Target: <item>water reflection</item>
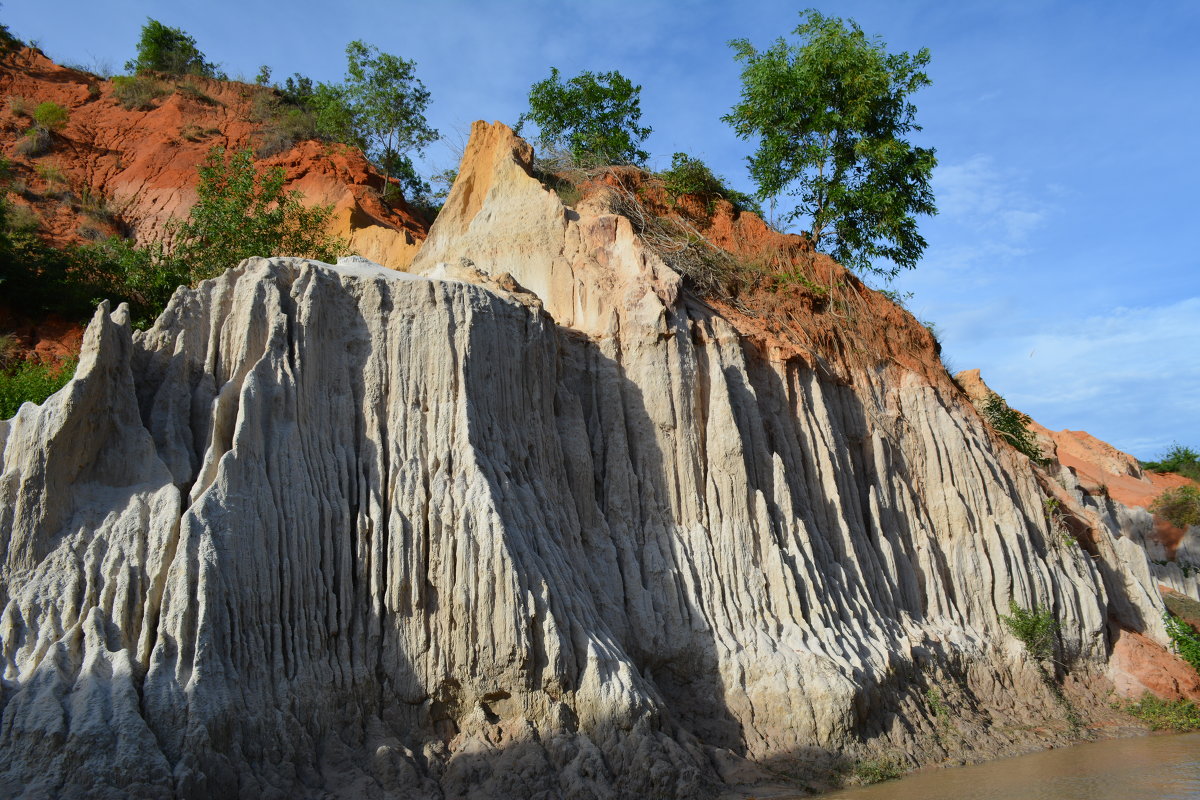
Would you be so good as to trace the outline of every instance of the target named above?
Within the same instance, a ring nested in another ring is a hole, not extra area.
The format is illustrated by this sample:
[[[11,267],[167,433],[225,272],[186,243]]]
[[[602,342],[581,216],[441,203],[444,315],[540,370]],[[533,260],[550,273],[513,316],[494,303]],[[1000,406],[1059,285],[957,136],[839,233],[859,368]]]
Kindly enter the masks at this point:
[[[1015,800],[1195,800],[1200,797],[1200,733],[1110,740],[1043,752],[966,767],[925,772],[901,780],[824,795],[829,800]]]

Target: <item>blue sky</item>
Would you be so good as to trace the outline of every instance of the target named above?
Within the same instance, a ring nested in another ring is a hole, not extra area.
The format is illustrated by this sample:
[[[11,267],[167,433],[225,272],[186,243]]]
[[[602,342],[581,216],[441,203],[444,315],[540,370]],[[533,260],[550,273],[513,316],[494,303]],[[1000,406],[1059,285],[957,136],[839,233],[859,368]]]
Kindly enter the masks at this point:
[[[994,390],[1050,428],[1084,429],[1144,459],[1155,456],[1175,441],[1200,448],[1200,262],[1197,252],[1200,121],[1200,4],[1194,0],[977,2],[856,0],[814,6],[826,14],[852,18],[894,50],[931,49],[930,86],[915,95],[923,144],[937,148],[940,163],[933,182],[941,214],[921,224],[929,246],[919,267],[899,278],[893,288],[914,293],[909,305],[919,318],[934,322],[955,369],[979,367]],[[793,30],[805,5],[770,1],[690,2],[685,0],[373,3],[348,1],[335,11],[326,3],[196,3],[6,0],[0,19],[57,60],[118,69],[133,53],[141,25],[149,15],[195,36],[201,49],[231,75],[253,76],[260,64],[270,64],[277,79],[298,71],[321,81],[342,79],[345,43],[356,38],[418,62],[418,73],[433,95],[429,119],[446,137],[425,153],[428,171],[452,166],[474,119],[514,121],[524,108],[528,87],[556,66],[566,74],[617,69],[642,87],[643,124],[651,125],[652,166],[665,167],[677,149],[703,158],[734,186],[751,192],[743,161],[752,149],[719,120],[739,96],[739,72],[726,41],[744,37],[761,47]]]

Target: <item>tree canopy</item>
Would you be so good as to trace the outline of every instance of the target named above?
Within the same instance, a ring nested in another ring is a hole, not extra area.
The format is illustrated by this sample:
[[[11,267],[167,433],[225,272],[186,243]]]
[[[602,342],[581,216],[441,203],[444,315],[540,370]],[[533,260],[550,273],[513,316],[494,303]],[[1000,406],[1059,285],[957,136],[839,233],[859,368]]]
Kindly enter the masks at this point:
[[[386,177],[398,176],[410,195],[428,193],[429,186],[419,178],[408,154],[412,152],[423,152],[424,147],[439,138],[439,133],[429,125],[425,115],[430,99],[430,93],[415,74],[415,62],[379,50],[356,40],[347,45],[347,78],[340,90],[340,95],[351,115],[350,124],[367,155],[384,169]]]
[[[758,148],[748,161],[761,198],[774,199],[784,192],[799,199],[795,207],[784,212],[785,221],[807,220],[807,232],[816,246],[849,268],[894,277],[901,269],[914,268],[927,243],[917,230],[915,215],[937,213],[929,180],[936,163],[934,149],[915,146],[904,137],[919,128],[909,95],[930,82],[923,68],[929,63],[929,51],[889,54],[881,40],[867,37],[856,23],[809,10],[794,32],[796,43],[781,38],[761,52],[743,38],[729,43],[743,66],[741,100],[724,118],[741,138],[758,140]]]
[[[216,66],[208,62],[197,46],[195,39],[180,29],[167,26],[155,19],[149,18],[143,27],[137,47],[137,57],[125,63],[125,69],[135,73],[154,71],[175,74],[191,74],[209,77],[219,77]]]
[[[563,83],[558,68],[552,68],[550,77],[533,85],[529,94],[529,111],[521,116],[516,127],[519,134],[526,120],[538,126],[540,143],[547,147],[567,150],[580,162],[596,161],[605,164],[644,164],[650,155],[639,146],[653,130],[649,127],[640,127],[640,86],[635,86],[618,71],[600,73],[584,72]]]

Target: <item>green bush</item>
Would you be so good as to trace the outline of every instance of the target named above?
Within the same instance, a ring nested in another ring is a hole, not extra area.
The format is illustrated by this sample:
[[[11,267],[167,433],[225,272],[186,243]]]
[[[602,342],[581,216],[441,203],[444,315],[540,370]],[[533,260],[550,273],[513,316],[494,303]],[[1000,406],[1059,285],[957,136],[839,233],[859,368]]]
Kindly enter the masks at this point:
[[[1164,624],[1172,645],[1172,649],[1196,671],[1200,674],[1200,638],[1187,623],[1167,611],[1164,615]]]
[[[860,760],[855,763],[853,771],[855,776],[860,783],[867,785],[875,784],[900,778],[905,772],[903,763],[891,757],[883,757],[875,759]]]
[[[1157,461],[1140,462],[1143,468],[1154,472],[1163,473],[1169,472],[1179,474],[1200,482],[1200,454],[1190,448],[1176,444]]]
[[[33,113],[33,119],[36,125],[51,131],[58,131],[65,127],[69,118],[69,113],[67,109],[53,102],[43,102],[36,107]]]
[[[1019,451],[1041,465],[1046,461],[1035,436],[1028,428],[1031,418],[1011,408],[1003,398],[993,391],[985,400],[981,409],[984,416],[994,429]]]
[[[24,362],[12,367],[0,369],[0,419],[9,419],[15,415],[23,403],[30,402],[40,405],[51,395],[67,383],[73,375],[77,362],[77,358],[59,363]]]
[[[761,207],[748,195],[728,188],[720,178],[716,176],[702,160],[690,156],[685,153],[675,153],[672,157],[671,167],[658,175],[663,181],[665,189],[673,200],[683,195],[693,196],[704,201],[708,215],[713,213],[715,200],[721,198],[728,200],[737,211],[748,210],[753,211],[761,216]]]
[[[1126,712],[1142,720],[1154,730],[1167,729],[1179,732],[1200,731],[1200,708],[1188,700],[1166,701],[1146,692],[1139,701],[1131,702],[1119,707]]]
[[[170,94],[172,90],[155,77],[140,76],[116,76],[112,80],[114,98],[127,110],[144,111],[152,109],[156,99]]]
[[[195,39],[180,29],[169,27],[154,19],[148,17],[147,23],[143,26],[138,44],[136,57],[125,64],[126,69],[138,75],[150,72],[159,72],[178,75],[191,74],[209,77],[219,77],[216,69],[197,48]]]
[[[1151,512],[1161,517],[1177,527],[1184,528],[1194,525],[1200,525],[1200,488],[1190,485],[1186,485],[1164,491],[1152,502],[1149,508]]]
[[[1010,614],[999,616],[1012,635],[1023,643],[1028,653],[1037,661],[1048,660],[1053,657],[1057,633],[1059,629],[1059,625],[1051,610],[1036,605],[1032,611],[1017,605],[1015,601],[1010,601]]]

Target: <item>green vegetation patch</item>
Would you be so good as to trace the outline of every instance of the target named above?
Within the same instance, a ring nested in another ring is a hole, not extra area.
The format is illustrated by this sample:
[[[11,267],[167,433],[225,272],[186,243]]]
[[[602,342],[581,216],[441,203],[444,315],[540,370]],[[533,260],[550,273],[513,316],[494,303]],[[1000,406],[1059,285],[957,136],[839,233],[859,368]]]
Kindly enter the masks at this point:
[[[1055,618],[1052,611],[1039,605],[1031,609],[1022,608],[1014,601],[1010,601],[1010,614],[999,617],[1012,635],[1023,643],[1028,653],[1037,660],[1050,660],[1053,656],[1059,624]]]
[[[1154,730],[1171,730],[1179,732],[1187,732],[1200,730],[1200,709],[1193,702],[1185,700],[1173,701],[1162,700],[1147,692],[1140,700],[1130,702],[1118,707],[1127,713],[1141,720]]]
[[[23,362],[11,367],[0,369],[0,419],[9,419],[15,415],[23,403],[29,402],[41,404],[52,394],[64,386],[73,377],[78,359],[71,359],[60,363]]]
[[[858,760],[853,766],[853,776],[862,784],[869,785],[897,779],[903,776],[906,772],[905,765],[898,759],[890,756],[871,759]]]
[[[670,168],[657,174],[669,196],[674,200],[683,195],[693,196],[705,203],[707,213],[711,216],[714,211],[716,199],[721,198],[728,200],[737,211],[750,210],[762,216],[762,211],[757,202],[750,196],[727,187],[722,179],[715,175],[702,160],[677,151],[673,156]]]
[[[991,426],[1015,448],[1037,463],[1044,464],[1046,460],[1037,442],[1036,436],[1027,427],[1032,421],[1030,417],[1010,407],[1001,395],[991,392],[983,403],[980,410]]]
[[[1200,674],[1200,638],[1187,623],[1167,611],[1164,615],[1164,623],[1168,635],[1171,641],[1172,650],[1187,662],[1196,672]]]
[[[112,79],[113,95],[125,110],[146,111],[154,108],[154,101],[160,98],[171,94],[172,90],[163,82],[152,76],[140,75],[136,76],[117,76]]]
[[[1164,491],[1150,504],[1150,511],[1166,520],[1177,527],[1184,528],[1195,525],[1200,525],[1200,488],[1190,485],[1186,485]]]
[[[1146,470],[1161,473],[1176,473],[1200,482],[1200,453],[1188,447],[1175,444],[1157,461],[1149,461],[1141,462],[1141,466]]]

